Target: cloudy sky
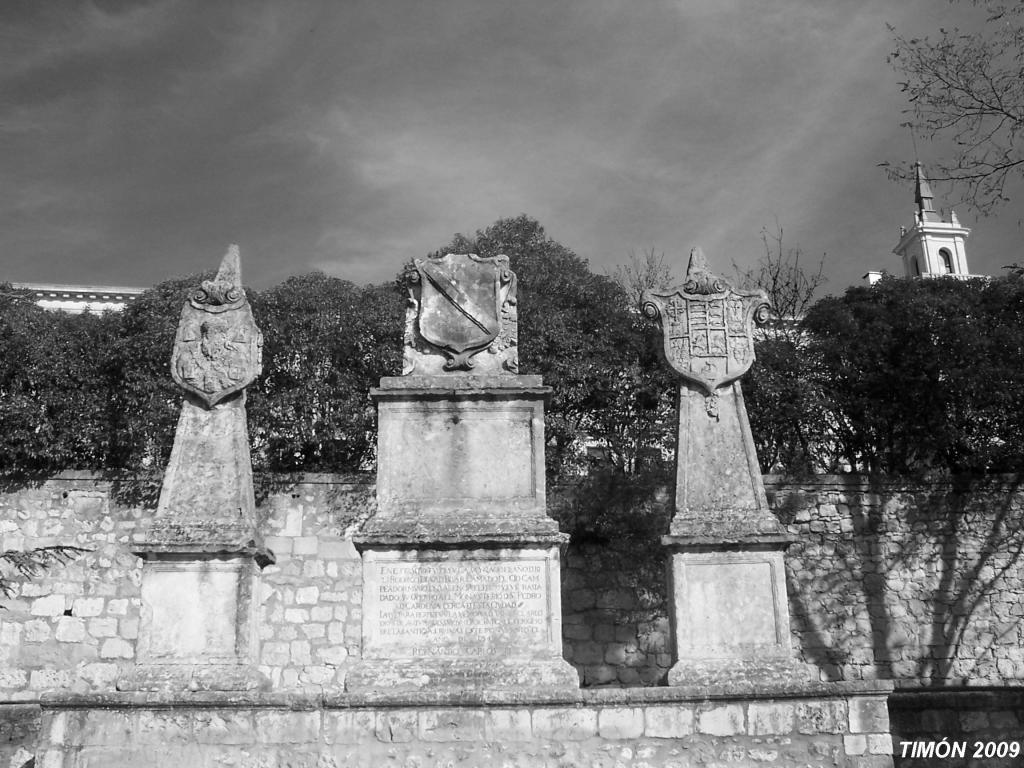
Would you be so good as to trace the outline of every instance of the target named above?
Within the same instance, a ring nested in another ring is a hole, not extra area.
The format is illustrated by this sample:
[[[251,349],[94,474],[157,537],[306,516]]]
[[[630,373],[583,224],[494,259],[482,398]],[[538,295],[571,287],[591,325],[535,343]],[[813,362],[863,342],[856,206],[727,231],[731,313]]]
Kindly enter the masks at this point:
[[[48,2],[8,0],[0,6],[0,281],[141,285],[215,266],[229,242],[240,243],[246,281],[259,289],[314,268],[361,283],[390,280],[405,260],[440,247],[456,232],[470,233],[501,218],[527,213],[601,272],[650,247],[680,261],[698,243],[715,266],[754,264],[763,251],[759,232],[782,225],[788,243],[812,256],[827,252],[828,291],[839,292],[873,268],[900,268],[891,250],[913,213],[913,191],[889,181],[876,163],[913,157],[897,76],[885,62],[893,41],[886,25],[917,36],[963,20],[967,10],[938,0],[620,0],[308,0],[188,0]],[[967,248],[972,272],[990,273],[1019,259],[1020,217],[1012,208],[984,220],[963,208],[960,217],[974,229]],[[918,143],[925,164],[939,149]]]

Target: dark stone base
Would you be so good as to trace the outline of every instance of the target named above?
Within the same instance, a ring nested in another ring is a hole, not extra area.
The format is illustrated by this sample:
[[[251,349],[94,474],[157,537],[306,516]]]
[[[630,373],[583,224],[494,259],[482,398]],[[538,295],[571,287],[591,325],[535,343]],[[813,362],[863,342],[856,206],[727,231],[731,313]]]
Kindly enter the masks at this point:
[[[252,665],[230,664],[211,665],[207,664],[144,664],[137,666],[117,682],[117,690],[123,691],[174,692],[193,691],[266,691],[271,689],[271,681]]]
[[[668,685],[705,688],[712,687],[721,687],[738,690],[750,688],[758,689],[818,683],[818,674],[816,669],[792,659],[726,659],[687,660],[678,660],[668,673]]]
[[[434,692],[457,691],[463,692],[493,690],[576,691],[580,684],[578,672],[562,658],[493,660],[489,659],[446,659],[414,658],[416,659],[365,660],[352,667],[346,676],[346,691],[353,693],[430,691]]]

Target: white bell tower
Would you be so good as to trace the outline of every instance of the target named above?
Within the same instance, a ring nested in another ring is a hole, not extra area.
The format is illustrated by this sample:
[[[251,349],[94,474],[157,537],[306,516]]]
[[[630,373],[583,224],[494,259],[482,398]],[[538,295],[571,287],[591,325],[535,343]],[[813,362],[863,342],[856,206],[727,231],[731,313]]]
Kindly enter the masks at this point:
[[[915,165],[916,177],[915,201],[917,205],[914,225],[909,229],[901,226],[901,239],[893,252],[902,258],[904,273],[907,277],[931,277],[944,275],[965,276],[970,274],[967,263],[965,242],[970,230],[962,226],[953,210],[949,211],[948,217],[933,208],[933,195],[919,160]]]

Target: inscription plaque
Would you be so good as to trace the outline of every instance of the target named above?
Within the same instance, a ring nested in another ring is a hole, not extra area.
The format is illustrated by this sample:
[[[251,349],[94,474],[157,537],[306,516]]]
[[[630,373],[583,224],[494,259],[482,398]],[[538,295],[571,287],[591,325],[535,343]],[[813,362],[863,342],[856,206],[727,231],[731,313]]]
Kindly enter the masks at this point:
[[[538,651],[549,650],[553,642],[549,575],[550,563],[546,558],[500,559],[440,559],[401,560],[381,556],[370,560],[367,578],[364,656],[371,658],[501,656],[526,656]]]
[[[233,663],[237,661],[236,645],[237,641],[236,618],[238,613],[239,565],[232,563],[177,562],[172,564],[158,563],[151,566],[144,575],[141,590],[145,606],[139,653],[140,661],[167,663]]]

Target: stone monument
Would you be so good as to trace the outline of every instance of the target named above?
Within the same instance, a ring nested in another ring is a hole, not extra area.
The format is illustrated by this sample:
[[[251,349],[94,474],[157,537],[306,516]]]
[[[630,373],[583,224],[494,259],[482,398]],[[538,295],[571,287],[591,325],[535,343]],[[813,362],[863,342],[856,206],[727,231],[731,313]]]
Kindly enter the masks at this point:
[[[274,560],[263,546],[257,527],[245,408],[246,388],[261,372],[262,335],[254,322],[241,282],[238,247],[231,245],[214,280],[206,281],[189,296],[182,310],[171,359],[171,375],[185,395],[154,519],[136,536],[135,553],[144,558],[141,592],[143,602],[136,668],[117,684],[121,690],[249,690],[270,686],[252,663],[255,642],[253,595],[257,569]]]
[[[544,403],[551,393],[538,376],[519,375],[517,354],[516,281],[507,257],[448,254],[415,261],[406,274],[409,291],[402,376],[385,378],[370,393],[378,408],[377,510],[354,540],[363,557],[363,657],[347,674],[348,691],[397,690],[577,689],[579,676],[561,656],[560,549],[568,538],[546,514],[544,463]]]
[[[692,250],[684,286],[671,292],[645,291],[641,301],[642,312],[662,325],[664,359],[680,377],[677,439],[675,509],[668,534],[662,539],[669,551],[670,610],[677,657],[668,677],[669,685],[707,685],[725,683],[769,684],[806,680],[809,671],[793,660],[783,556],[791,538],[769,509],[739,382],[754,360],[753,325],[768,320],[769,306],[765,292],[736,290],[725,279],[711,273],[700,249]]]

